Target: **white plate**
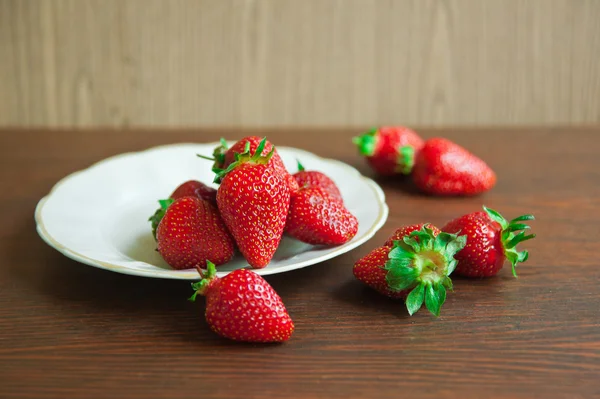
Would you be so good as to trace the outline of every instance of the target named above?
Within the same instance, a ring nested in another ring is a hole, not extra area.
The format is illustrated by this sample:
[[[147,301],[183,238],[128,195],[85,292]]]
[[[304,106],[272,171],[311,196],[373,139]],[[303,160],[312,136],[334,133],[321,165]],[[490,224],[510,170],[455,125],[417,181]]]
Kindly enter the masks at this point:
[[[86,169],[69,175],[56,184],[48,195],[38,202],[35,214],[38,234],[50,245],[68,257],[85,264],[125,274],[159,278],[198,280],[199,276],[195,270],[172,270],[155,250],[155,244],[148,219],[158,206],[157,200],[166,197],[183,181],[194,179],[207,183],[212,182],[211,162],[195,157],[197,153],[210,155],[217,143],[201,144],[180,144],[157,147],[140,152],[123,154],[108,158]],[[359,231],[349,243],[335,247],[314,247],[284,236],[274,257],[268,266],[255,272],[262,275],[280,273],[319,263],[347,252],[371,238],[387,219],[388,211],[383,191],[375,182],[363,176],[355,169],[341,162],[322,158],[298,148],[276,147],[290,173],[296,172],[296,159],[300,160],[307,169],[322,171],[332,178],[339,187],[347,207],[359,219]],[[235,269],[250,267],[239,254],[230,262],[218,267],[218,274],[222,276]]]

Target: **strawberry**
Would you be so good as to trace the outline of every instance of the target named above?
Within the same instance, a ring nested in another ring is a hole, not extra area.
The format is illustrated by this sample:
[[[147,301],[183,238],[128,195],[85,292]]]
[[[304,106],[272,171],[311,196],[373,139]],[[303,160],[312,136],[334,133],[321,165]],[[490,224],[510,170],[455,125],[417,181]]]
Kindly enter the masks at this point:
[[[402,126],[395,127],[381,127],[378,129],[373,129],[362,135],[354,138],[353,141],[357,146],[361,155],[365,156],[367,161],[376,172],[384,176],[391,176],[399,174],[409,175],[411,172],[414,162],[415,153],[417,153],[423,145],[423,141],[417,133],[410,129]]]
[[[358,231],[358,219],[348,211],[340,200],[330,195],[324,188],[318,187],[302,188],[291,198],[289,212],[285,229],[287,234],[303,242],[315,245],[341,245],[352,239]]]
[[[187,196],[193,196],[210,202],[216,206],[216,198],[217,190],[201,182],[194,180],[190,180],[185,182],[178,186],[170,196],[173,200]]]
[[[232,147],[228,148],[227,142],[223,139],[219,140],[221,144],[214,149],[213,154],[213,158],[198,155],[199,157],[210,160],[214,160],[213,171],[217,173],[221,170],[227,169],[230,165],[236,161],[236,157],[244,153],[255,153],[258,147],[263,139],[257,136],[247,136],[237,141]],[[265,156],[273,150],[273,153],[269,161],[277,171],[285,175],[289,174],[281,158],[272,144],[267,139],[262,152],[260,155]],[[292,185],[291,190],[296,191]]]
[[[198,266],[205,266],[207,258],[219,266],[231,260],[234,254],[234,242],[226,228],[218,212],[217,208],[208,202],[194,197],[183,197],[176,200],[166,209],[165,213],[156,230],[157,250],[166,262],[174,269],[186,269]]]
[[[294,178],[297,183],[299,188],[306,188],[319,187],[321,188],[333,197],[343,202],[343,199],[339,189],[333,180],[323,173],[318,171],[306,171],[303,165],[298,160],[298,172],[293,175]]]
[[[459,217],[447,223],[441,230],[449,233],[464,234],[467,240],[466,245],[455,257],[459,262],[456,270],[457,274],[470,277],[488,277],[496,275],[500,271],[507,258],[512,265],[512,273],[517,278],[516,267],[519,262],[525,262],[528,258],[528,251],[517,252],[516,247],[518,243],[534,238],[536,234],[525,235],[525,230],[531,227],[521,222],[534,219],[534,215],[522,215],[508,222],[504,217],[497,212],[484,206],[484,210]]]
[[[428,228],[432,230],[434,236],[436,236],[442,231],[431,224],[426,224],[422,223],[420,224],[411,225],[407,226],[403,226],[394,231],[394,232],[388,239],[383,246],[392,247],[394,246],[394,241],[402,240],[406,236],[410,235],[414,231],[422,230],[425,225],[428,225]]]
[[[413,171],[413,180],[416,186],[425,193],[444,196],[459,195],[466,196],[479,194],[490,190],[496,184],[496,176],[492,169],[482,160],[452,141],[442,138],[433,138],[426,141],[422,149],[417,155]]]
[[[385,295],[395,298],[406,298],[406,305],[410,316],[419,310],[424,302],[427,308],[432,314],[439,316],[442,305],[445,301],[447,289],[452,289],[452,283],[449,276],[456,267],[457,262],[454,256],[465,245],[466,237],[442,232],[438,234],[436,229],[428,224],[423,225],[407,226],[400,230],[405,232],[404,236],[398,236],[392,247],[386,246],[377,248],[354,264],[353,271],[354,275],[358,280],[375,289]]]
[[[263,268],[270,262],[281,240],[290,204],[290,190],[285,178],[276,169],[270,161],[275,151],[275,147],[265,156],[261,156],[267,140],[263,139],[253,155],[249,152],[245,152],[237,156],[237,160],[225,170],[218,172],[217,177],[222,180],[217,193],[217,203],[223,219],[233,236],[242,254],[253,268]]]
[[[187,196],[193,196],[210,202],[216,207],[216,189],[206,185],[204,183],[194,180],[190,180],[179,185],[169,197],[169,199],[163,200],[159,200],[159,207],[152,216],[147,220],[151,222],[153,236],[156,238],[156,229],[161,220],[162,219],[167,208],[175,200]]]
[[[291,337],[295,327],[280,297],[264,278],[250,270],[242,269],[233,271],[221,278],[217,277],[215,266],[212,262],[208,261],[207,271],[199,270],[202,280],[191,285],[195,291],[190,300],[194,301],[198,294],[205,296],[206,300],[205,318],[211,329],[223,337],[238,341],[267,343],[268,342],[285,342]]]

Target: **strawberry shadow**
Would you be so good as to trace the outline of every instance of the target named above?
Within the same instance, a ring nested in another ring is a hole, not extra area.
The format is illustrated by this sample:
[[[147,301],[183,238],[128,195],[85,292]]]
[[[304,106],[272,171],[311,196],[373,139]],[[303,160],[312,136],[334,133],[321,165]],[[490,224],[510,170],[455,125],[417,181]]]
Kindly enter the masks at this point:
[[[344,302],[346,305],[351,306],[351,310],[362,312],[376,318],[380,316],[386,317],[393,316],[402,319],[410,317],[407,311],[403,300],[390,298],[383,295],[360,282],[352,278],[347,280],[336,287],[333,292],[333,297],[338,301]]]

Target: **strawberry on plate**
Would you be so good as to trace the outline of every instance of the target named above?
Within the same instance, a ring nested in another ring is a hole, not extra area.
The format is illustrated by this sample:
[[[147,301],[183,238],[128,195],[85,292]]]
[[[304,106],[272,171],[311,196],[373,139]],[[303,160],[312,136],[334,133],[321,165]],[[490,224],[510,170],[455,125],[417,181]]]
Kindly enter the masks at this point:
[[[319,187],[335,198],[344,201],[338,187],[332,179],[325,174],[321,172],[313,170],[305,170],[304,166],[299,161],[297,162],[298,172],[293,175],[298,185],[299,188],[308,188]]]
[[[341,245],[351,240],[356,234],[358,230],[358,220],[344,205],[341,200],[331,195],[325,188],[317,187],[302,188],[291,197],[289,211],[285,228],[286,234],[303,242],[315,245]]]
[[[266,156],[262,156],[267,140],[263,139],[253,154],[249,151],[238,155],[237,160],[229,165],[227,169],[218,172],[217,177],[222,180],[217,193],[217,204],[226,225],[233,236],[243,256],[253,268],[264,268],[270,261],[279,245],[283,232],[290,204],[290,190],[286,180],[270,160],[275,150],[274,146]]]
[[[238,156],[245,153],[249,153],[254,154],[259,146],[263,138],[256,136],[247,136],[237,141],[233,146],[229,147],[225,139],[220,139],[220,145],[215,148],[213,152],[213,158],[208,157],[201,155],[197,155],[203,159],[214,160],[213,170],[217,175],[214,182],[220,183],[220,179],[219,172],[226,169],[237,160]],[[298,190],[294,180],[287,177],[289,174],[280,156],[272,143],[265,138],[265,143],[261,155],[264,156],[272,152],[269,162],[276,170],[283,175],[290,186],[291,191]]]
[[[445,301],[447,290],[452,288],[450,275],[458,265],[454,255],[465,246],[466,237],[438,231],[428,224],[403,227],[396,232],[404,232],[403,236],[396,234],[392,246],[383,246],[377,248],[354,264],[353,273],[357,279],[381,293],[392,298],[406,298],[406,305],[410,316],[418,311],[424,302],[427,309],[435,316],[439,316],[441,308]]]
[[[161,200],[158,201],[160,206],[148,220],[151,222],[153,236],[156,238],[156,229],[169,205],[173,203],[177,199],[188,196],[191,196],[208,201],[216,207],[216,196],[217,190],[201,182],[194,180],[189,180],[179,185],[167,199]]]
[[[208,261],[206,271],[199,269],[202,280],[191,285],[195,291],[190,300],[194,301],[198,294],[206,297],[205,319],[212,330],[223,337],[237,341],[266,343],[273,342],[283,342],[289,340],[295,327],[280,297],[264,278],[250,270],[242,269],[233,271],[221,278],[217,277],[215,266],[212,262]]]
[[[235,246],[232,238],[225,226],[216,207],[207,201],[188,196],[177,199],[166,209],[165,213],[156,230],[157,250],[166,262],[174,269],[187,269],[199,266],[204,267],[208,258],[217,265],[227,263],[234,255]]]
[[[482,160],[461,146],[447,139],[438,137],[427,140],[417,155],[413,169],[413,182],[423,192],[434,195],[443,196],[467,196],[480,194],[493,188],[496,182],[496,176],[493,170]]]
[[[534,215],[522,215],[508,222],[504,217],[497,212],[484,206],[484,211],[474,212],[449,221],[442,229],[442,231],[457,234],[463,234],[467,237],[466,246],[455,257],[458,261],[458,265],[455,271],[457,274],[469,277],[488,277],[496,275],[502,268],[507,259],[511,263],[513,275],[517,278],[516,267],[519,262],[525,262],[529,257],[528,251],[517,251],[516,246],[521,242],[534,238],[535,234],[526,235],[524,231],[531,227],[521,222],[534,220]]]
[[[353,141],[357,146],[360,154],[364,156],[372,168],[379,174],[383,176],[391,176],[401,174],[406,175],[410,174],[414,163],[415,155],[423,145],[423,141],[419,135],[411,129],[401,126],[385,126],[377,129],[373,129],[362,135],[354,138]]]

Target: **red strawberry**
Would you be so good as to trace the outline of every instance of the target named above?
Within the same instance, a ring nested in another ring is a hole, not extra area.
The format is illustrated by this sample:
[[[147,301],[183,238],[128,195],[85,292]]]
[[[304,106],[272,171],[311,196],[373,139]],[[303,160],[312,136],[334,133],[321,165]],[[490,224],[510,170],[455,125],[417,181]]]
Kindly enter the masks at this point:
[[[302,164],[298,161],[298,172],[293,175],[300,189],[301,188],[308,188],[319,187],[321,188],[333,197],[343,202],[343,199],[339,189],[333,180],[323,173],[318,171],[306,171]]]
[[[419,189],[426,193],[436,195],[476,195],[490,190],[496,184],[496,175],[485,162],[457,144],[443,138],[433,138],[426,141],[424,146],[417,155],[413,171],[413,181]]]
[[[534,238],[536,234],[526,235],[524,230],[529,229],[529,226],[520,222],[534,219],[534,215],[522,215],[509,222],[497,212],[484,206],[485,212],[481,211],[462,216],[447,223],[442,230],[449,233],[464,234],[467,240],[466,245],[455,257],[459,262],[456,270],[457,274],[470,277],[488,277],[497,275],[507,258],[512,263],[512,273],[516,277],[516,267],[519,262],[525,262],[528,258],[528,251],[517,252],[516,246],[520,242]]]
[[[423,141],[416,132],[405,127],[397,126],[399,127],[381,127],[378,129],[373,129],[359,137],[355,137],[353,141],[357,146],[361,154],[366,157],[367,161],[376,172],[384,176],[390,176],[400,174],[409,175],[413,166],[415,153],[418,152],[423,145]]]
[[[406,305],[410,315],[418,311],[424,302],[430,312],[438,316],[446,297],[446,289],[452,289],[452,283],[449,276],[456,266],[457,262],[454,256],[465,245],[466,237],[442,232],[438,234],[430,225],[423,225],[419,231],[417,226],[408,226],[403,229],[407,234],[395,240],[393,247],[384,246],[377,248],[354,265],[353,272],[356,278],[371,287],[383,294],[392,297],[406,297]]]
[[[383,246],[392,247],[394,246],[394,241],[402,240],[406,236],[410,235],[414,231],[422,230],[425,225],[432,230],[434,236],[437,236],[441,231],[436,227],[430,224],[426,224],[420,223],[422,224],[411,225],[398,228],[388,239]]]
[[[196,291],[189,300],[194,300],[198,294],[206,296],[206,303],[205,318],[212,330],[223,337],[238,341],[267,343],[268,342],[285,342],[291,337],[295,327],[280,297],[264,278],[249,270],[242,269],[233,271],[222,278],[217,277],[215,266],[209,260],[206,272],[199,269],[202,280],[191,285]]]
[[[205,266],[208,259],[218,265],[228,262],[234,256],[234,243],[221,218],[216,207],[206,201],[193,197],[184,197],[174,201],[166,210],[164,216],[160,222],[156,231],[157,250],[168,264],[175,269],[186,269],[198,266]]]
[[[217,174],[221,170],[227,169],[230,165],[236,161],[236,156],[245,153],[249,153],[254,154],[263,139],[257,136],[247,136],[237,141],[232,147],[228,148],[227,142],[223,139],[221,139],[221,145],[215,148],[213,152],[213,158],[198,155],[205,159],[214,160],[215,162],[213,169]],[[276,170],[284,175],[289,174],[281,158],[272,144],[268,139],[265,143],[262,153],[258,155],[265,156],[274,150],[269,162]]]
[[[187,196],[193,196],[210,202],[216,206],[216,198],[217,190],[201,182],[194,180],[190,180],[185,182],[178,186],[170,196],[173,200]]]
[[[218,174],[222,181],[218,189],[217,198],[218,206],[224,221],[231,232],[242,254],[253,268],[263,268],[270,262],[281,240],[290,203],[290,191],[286,181],[281,173],[277,171],[269,161],[274,152],[274,146],[267,156],[261,156],[267,139],[263,139],[253,156],[248,152],[239,155],[237,160],[226,169]]]
[[[291,236],[303,242],[315,245],[341,245],[352,239],[358,231],[358,219],[348,211],[340,200],[331,196],[325,189],[318,187],[312,188],[302,188],[291,198],[289,212],[286,224],[286,233]]]
[[[210,202],[215,206],[217,206],[216,201],[216,196],[217,190],[198,181],[192,180],[183,183],[177,187],[167,200],[159,200],[160,207],[155,212],[148,220],[151,222],[153,236],[156,238],[156,230],[159,224],[162,219],[167,208],[174,200],[187,196],[193,196]]]

